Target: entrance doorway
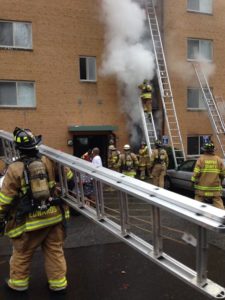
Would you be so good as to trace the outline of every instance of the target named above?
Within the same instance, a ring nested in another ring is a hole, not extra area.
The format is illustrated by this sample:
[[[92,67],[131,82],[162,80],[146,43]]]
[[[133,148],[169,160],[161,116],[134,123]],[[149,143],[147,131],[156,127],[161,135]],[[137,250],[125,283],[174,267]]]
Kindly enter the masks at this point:
[[[77,157],[80,157],[86,152],[90,149],[94,149],[92,148],[97,147],[100,149],[100,155],[102,159],[103,166],[107,167],[107,156],[109,139],[111,132],[100,133],[98,132],[95,133],[93,132],[89,133],[80,133],[76,135],[73,136],[73,155]]]

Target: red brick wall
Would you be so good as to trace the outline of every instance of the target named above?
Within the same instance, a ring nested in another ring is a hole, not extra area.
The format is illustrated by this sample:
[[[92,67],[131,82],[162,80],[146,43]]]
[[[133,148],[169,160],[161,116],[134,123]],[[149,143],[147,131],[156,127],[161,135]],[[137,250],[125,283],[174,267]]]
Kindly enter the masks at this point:
[[[225,66],[224,54],[225,44],[223,31],[225,27],[225,19],[223,16],[225,8],[225,0],[219,0],[213,1],[213,15],[186,12],[187,0],[164,0],[164,43],[167,61],[177,113],[185,146],[186,148],[186,136],[200,134],[202,135],[213,134],[211,123],[207,112],[201,112],[187,111],[187,87],[199,86],[197,78],[193,71],[194,70],[190,62],[187,62],[187,38],[213,39],[213,63],[216,68],[214,73],[208,79],[210,87],[213,87],[214,96],[223,96],[225,99],[225,86],[223,83],[225,80]],[[213,139],[216,143],[216,137],[214,133]]]
[[[85,1],[81,0],[74,1],[70,0],[40,0],[36,1],[24,0],[0,0],[1,14],[1,20],[28,21],[32,22],[33,42],[33,51],[6,50],[0,49],[0,80],[30,80],[36,82],[36,95],[37,107],[33,109],[26,109],[0,108],[0,128],[11,132],[15,126],[28,127],[36,134],[42,133],[44,140],[44,144],[70,152],[72,149],[67,147],[67,139],[72,137],[68,130],[69,125],[109,125],[118,126],[119,145],[123,145],[128,140],[125,131],[125,119],[120,115],[115,80],[98,76],[98,83],[83,83],[79,81],[79,55],[96,56],[97,67],[100,67],[104,36],[103,27],[98,18],[99,10],[99,5],[98,1],[89,0]]]

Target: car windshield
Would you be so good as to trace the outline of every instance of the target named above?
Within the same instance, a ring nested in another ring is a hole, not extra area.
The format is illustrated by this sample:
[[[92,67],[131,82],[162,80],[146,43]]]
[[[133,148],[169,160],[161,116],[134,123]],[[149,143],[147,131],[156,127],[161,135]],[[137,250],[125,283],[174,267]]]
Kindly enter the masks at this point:
[[[189,172],[193,172],[194,167],[196,160],[189,160],[187,161],[186,161],[179,166],[178,170],[181,171]]]

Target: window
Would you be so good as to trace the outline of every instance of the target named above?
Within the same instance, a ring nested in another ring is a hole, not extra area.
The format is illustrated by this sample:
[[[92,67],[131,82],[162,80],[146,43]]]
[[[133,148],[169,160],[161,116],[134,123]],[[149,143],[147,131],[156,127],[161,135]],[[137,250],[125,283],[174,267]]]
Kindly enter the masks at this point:
[[[194,167],[195,161],[191,160],[189,160],[185,161],[181,166],[180,164],[179,170],[181,171],[188,172],[192,172]]]
[[[12,81],[0,81],[0,108],[1,106],[12,107],[35,107],[36,105],[34,86],[34,82]]]
[[[32,34],[31,23],[17,22],[12,22],[0,21],[0,47],[13,48],[32,49]]]
[[[201,135],[197,136],[191,136],[187,138],[187,155],[191,156],[192,155],[196,156],[201,154],[201,148],[206,141],[206,136],[207,138],[207,142],[211,139],[210,136],[211,135]]]
[[[188,0],[187,3],[187,8],[190,12],[191,11],[202,13],[212,14],[212,0]]]
[[[188,50],[187,48],[188,53],[187,53],[189,61],[190,60],[202,60],[212,61],[212,48],[213,44],[212,40],[195,39],[189,38],[188,37],[187,44]]]
[[[96,58],[94,57],[80,57],[80,80],[83,81],[95,81],[96,83]]]
[[[206,110],[206,105],[204,100],[204,96],[201,89],[199,88],[188,88],[187,91],[187,108],[189,109],[193,109]]]

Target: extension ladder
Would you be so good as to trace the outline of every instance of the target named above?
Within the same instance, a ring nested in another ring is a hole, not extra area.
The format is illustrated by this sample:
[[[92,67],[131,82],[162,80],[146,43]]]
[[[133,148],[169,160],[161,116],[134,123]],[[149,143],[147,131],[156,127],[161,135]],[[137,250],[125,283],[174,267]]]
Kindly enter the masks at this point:
[[[143,131],[145,138],[146,143],[148,147],[148,151],[150,156],[152,152],[153,147],[154,149],[155,140],[157,140],[157,135],[153,117],[153,115],[151,112],[151,117],[150,119],[144,111],[142,104],[142,100],[140,98],[139,101],[139,107],[141,114],[142,125]]]
[[[178,121],[173,96],[166,63],[162,42],[159,27],[153,2],[152,0],[146,0],[146,10],[152,39],[157,69],[157,74],[162,102],[167,126],[175,164],[176,168],[185,158],[185,153]]]
[[[223,124],[225,124],[225,99],[224,101],[223,97],[219,96],[215,96],[215,101],[218,108],[218,110],[220,113]],[[225,128],[225,125],[224,126]]]
[[[200,64],[199,64],[194,63],[193,66],[197,76],[205,101],[208,111],[211,123],[222,151],[224,158],[225,156],[225,130],[224,123],[222,119],[217,106],[213,95],[210,88],[206,77],[202,68]]]

